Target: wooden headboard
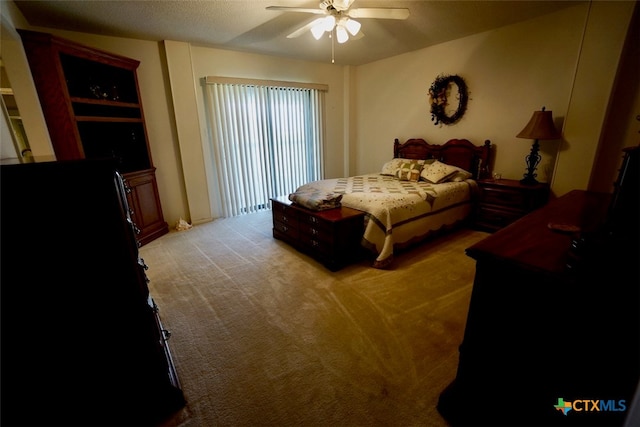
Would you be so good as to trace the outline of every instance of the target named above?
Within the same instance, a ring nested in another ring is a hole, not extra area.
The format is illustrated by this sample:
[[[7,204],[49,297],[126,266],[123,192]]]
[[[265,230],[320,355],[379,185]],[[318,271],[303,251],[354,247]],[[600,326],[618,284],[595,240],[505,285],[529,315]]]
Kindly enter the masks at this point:
[[[491,142],[487,139],[483,146],[477,146],[465,139],[452,139],[441,145],[428,144],[424,139],[410,139],[401,144],[397,138],[394,143],[394,158],[423,159],[436,159],[444,163],[462,168],[472,173],[475,179],[483,179],[490,178],[489,165],[491,149]]]

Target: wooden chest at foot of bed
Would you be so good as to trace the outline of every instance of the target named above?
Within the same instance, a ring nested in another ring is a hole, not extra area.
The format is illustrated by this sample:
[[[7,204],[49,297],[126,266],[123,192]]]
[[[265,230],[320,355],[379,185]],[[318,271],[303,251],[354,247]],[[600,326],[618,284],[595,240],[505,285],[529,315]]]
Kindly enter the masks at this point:
[[[322,263],[331,270],[335,271],[360,258],[364,250],[361,245],[362,238],[364,231],[364,212],[346,207],[317,211],[310,210],[292,203],[286,197],[272,198],[273,226],[273,234],[274,238],[284,241],[301,251],[311,256]]]

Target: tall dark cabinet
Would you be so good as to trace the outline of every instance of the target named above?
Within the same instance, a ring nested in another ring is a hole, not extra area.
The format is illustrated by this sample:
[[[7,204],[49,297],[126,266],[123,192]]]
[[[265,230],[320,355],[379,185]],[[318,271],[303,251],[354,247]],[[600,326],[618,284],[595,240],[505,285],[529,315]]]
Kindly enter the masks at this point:
[[[138,85],[137,72],[139,61],[88,47],[45,33],[19,30],[37,90],[57,160],[113,158],[131,190],[127,196],[132,215],[139,230],[138,241],[143,245],[168,232],[168,226],[164,219],[157,187],[155,172],[149,147],[143,109]]]
[[[127,203],[127,189],[116,169],[114,160],[77,160],[0,166],[1,200],[1,334],[1,425],[128,426],[155,425],[185,404],[167,340],[169,335],[162,325],[158,309],[148,289],[145,262],[139,256],[137,239]]]

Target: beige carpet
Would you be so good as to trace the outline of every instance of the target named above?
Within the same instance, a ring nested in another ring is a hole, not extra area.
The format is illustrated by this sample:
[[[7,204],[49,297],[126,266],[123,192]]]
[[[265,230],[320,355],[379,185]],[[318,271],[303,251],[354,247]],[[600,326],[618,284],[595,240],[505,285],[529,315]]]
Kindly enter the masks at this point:
[[[447,426],[435,408],[439,394],[455,375],[476,264],[463,251],[488,234],[464,229],[399,254],[390,270],[372,269],[368,260],[333,273],[311,259],[272,237],[271,212],[267,211],[198,225],[187,231],[173,231],[139,250],[149,267],[150,291],[159,307],[164,326],[172,332],[170,346],[188,406],[166,422],[166,426],[293,426]]]

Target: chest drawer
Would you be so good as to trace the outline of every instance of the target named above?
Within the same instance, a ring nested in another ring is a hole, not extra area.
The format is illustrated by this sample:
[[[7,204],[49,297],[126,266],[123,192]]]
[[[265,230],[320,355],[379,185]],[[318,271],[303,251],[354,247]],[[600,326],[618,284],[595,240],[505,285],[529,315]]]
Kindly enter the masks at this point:
[[[296,209],[290,206],[278,203],[274,203],[272,208],[273,210],[273,217],[274,221],[290,227],[291,228],[297,228],[299,221],[299,217],[301,213]]]
[[[332,228],[333,228],[331,223],[310,215],[302,214],[299,223],[299,229],[302,235],[303,234],[309,235],[316,238],[325,240],[332,235]]]
[[[300,234],[299,239],[300,243],[308,249],[319,254],[323,256],[328,256],[334,254],[334,248],[331,242],[319,236],[306,234]]]
[[[299,235],[299,231],[297,227],[293,224],[288,222],[274,221],[273,227],[275,231],[282,234],[284,238],[294,239],[298,239]]]

